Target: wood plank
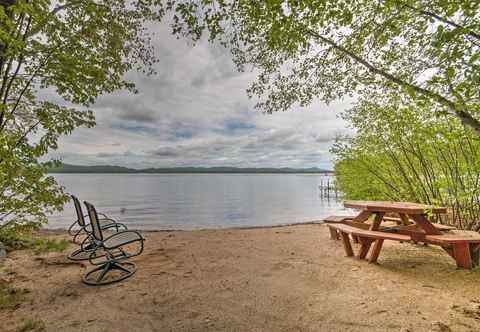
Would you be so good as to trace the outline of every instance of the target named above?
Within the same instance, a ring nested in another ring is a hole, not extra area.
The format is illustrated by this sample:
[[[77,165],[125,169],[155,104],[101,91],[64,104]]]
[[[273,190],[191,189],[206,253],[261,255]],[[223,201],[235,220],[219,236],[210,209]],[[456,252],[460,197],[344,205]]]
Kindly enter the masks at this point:
[[[359,239],[358,236],[354,235],[351,236],[354,243],[357,244],[359,243]]]
[[[426,235],[426,241],[433,244],[444,245],[466,242],[471,243],[480,243],[480,234],[476,232],[472,231],[455,230],[451,230],[451,231],[443,233],[439,235]]]
[[[351,208],[358,209],[365,211],[380,212],[389,212],[402,213],[410,215],[419,214],[425,214],[427,210],[435,214],[443,214],[447,213],[447,209],[444,207],[439,207],[407,202],[379,201],[345,201],[343,205],[347,208]]]
[[[354,219],[355,216],[329,216],[327,217],[322,220],[326,223],[341,223],[347,220],[351,220]]]
[[[384,221],[389,221],[394,222],[398,225],[401,225],[402,224],[402,220],[400,218],[394,217],[384,216]]]
[[[425,232],[421,229],[409,226],[400,226],[395,228],[399,234],[402,234],[409,235],[411,238],[415,243],[420,242],[425,242],[426,236]]]
[[[346,255],[350,257],[354,255],[353,251],[348,234],[344,232],[340,232],[340,233],[342,240],[342,241]]]
[[[338,240],[339,238],[339,236],[337,230],[333,228],[329,228],[330,234],[330,238],[333,240]]]
[[[358,228],[366,230],[368,230],[370,229],[370,225],[367,223],[361,222],[349,221],[345,221],[344,224],[352,226]]]
[[[456,230],[457,228],[453,226],[447,225],[432,222],[430,223],[436,227],[434,228],[436,228],[442,231]],[[385,216],[383,217],[384,221],[391,221],[396,223],[400,225],[402,224],[402,219],[393,217]],[[405,227],[412,227],[410,226],[416,227],[416,225],[413,220],[409,219],[408,218],[408,223],[403,223],[404,228]]]
[[[379,228],[385,214],[386,213],[378,212],[380,213],[376,213],[375,216],[373,223],[371,225],[370,230],[373,231],[377,231]]]
[[[384,241],[383,239],[377,239],[374,244],[371,255],[369,259],[369,262],[372,263],[376,263],[377,261],[383,245]]]
[[[480,262],[480,244],[478,243],[469,243],[470,249],[470,253],[473,267],[479,266]]]
[[[399,212],[399,216],[402,224],[406,226],[412,223],[406,214],[400,213]]]
[[[377,239],[379,238],[389,240],[402,241],[406,242],[411,240],[411,237],[407,235],[378,231],[373,231],[365,230],[343,224],[329,224],[326,226],[334,228],[342,232],[362,237],[365,237],[373,239]]]
[[[432,225],[430,221],[427,219],[425,215],[410,215],[411,218],[424,230],[427,235],[442,235],[443,233]]]
[[[457,229],[456,227],[442,224],[436,223],[431,222],[432,225],[434,225],[434,227],[442,231],[456,230]]]
[[[457,264],[457,267],[461,268],[470,269],[472,268],[472,259],[471,259],[469,243],[456,243],[453,247],[454,256]]]
[[[363,211],[355,217],[354,216],[353,221],[358,222],[364,222],[369,219],[369,218],[372,214],[372,212],[368,211]]]
[[[366,238],[360,237],[359,238],[361,245],[359,251],[358,258],[361,259],[365,259],[367,255],[373,241],[374,240]]]

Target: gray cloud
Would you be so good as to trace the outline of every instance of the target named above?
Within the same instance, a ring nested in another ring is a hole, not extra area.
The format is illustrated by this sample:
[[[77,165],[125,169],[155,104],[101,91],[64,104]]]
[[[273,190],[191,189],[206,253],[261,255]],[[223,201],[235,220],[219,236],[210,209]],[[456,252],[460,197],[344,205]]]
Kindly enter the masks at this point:
[[[213,46],[203,41],[193,47],[184,41],[175,39],[164,26],[151,26],[156,33],[154,41],[157,55],[160,60],[156,68],[158,75],[146,76],[134,72],[128,73],[127,78],[136,83],[139,93],[134,95],[123,91],[101,97],[93,107],[97,118],[97,127],[90,129],[77,129],[72,135],[62,138],[59,149],[50,155],[70,163],[85,164],[113,164],[132,167],[191,166],[220,166],[331,167],[332,157],[328,151],[336,134],[346,132],[345,123],[336,117],[340,110],[350,107],[350,101],[335,103],[329,106],[317,102],[306,109],[297,108],[290,111],[266,115],[252,109],[255,101],[247,98],[245,90],[255,77],[255,73],[239,73],[232,62],[228,51],[219,46]]]

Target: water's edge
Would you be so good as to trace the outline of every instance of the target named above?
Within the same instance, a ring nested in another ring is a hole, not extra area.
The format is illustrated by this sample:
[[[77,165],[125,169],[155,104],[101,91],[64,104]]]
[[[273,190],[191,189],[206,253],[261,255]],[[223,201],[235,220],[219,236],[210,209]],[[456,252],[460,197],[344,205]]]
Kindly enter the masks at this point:
[[[289,223],[273,225],[246,226],[228,227],[209,228],[189,229],[137,229],[129,228],[129,230],[133,230],[138,231],[142,233],[155,233],[186,232],[195,232],[212,231],[247,230],[264,229],[281,228],[297,226],[312,225],[323,225],[325,222],[322,220],[317,220],[315,221],[311,221],[295,223]],[[43,232],[54,233],[67,232],[67,228],[42,228],[41,231]]]

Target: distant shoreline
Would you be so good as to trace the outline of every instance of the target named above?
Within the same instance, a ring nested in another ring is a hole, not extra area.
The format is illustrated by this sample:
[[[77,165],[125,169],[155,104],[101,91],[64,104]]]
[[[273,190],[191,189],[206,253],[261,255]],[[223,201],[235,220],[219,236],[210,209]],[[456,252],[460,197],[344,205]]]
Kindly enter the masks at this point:
[[[304,175],[335,175],[334,173],[324,172],[133,172],[129,173],[125,172],[126,173],[118,172],[61,172],[49,171],[48,174],[103,174],[114,175],[118,174],[123,175],[148,175],[163,174],[182,175],[205,174],[211,175],[214,174],[236,174],[240,175],[245,174],[260,174],[258,175],[264,174],[268,175],[269,174],[281,174]]]
[[[48,173],[53,174],[315,174],[334,175],[334,171],[317,168],[254,168],[220,167],[179,167],[157,168],[134,169],[125,167],[108,165],[96,166],[84,166],[76,165],[62,164],[59,166],[48,169]]]

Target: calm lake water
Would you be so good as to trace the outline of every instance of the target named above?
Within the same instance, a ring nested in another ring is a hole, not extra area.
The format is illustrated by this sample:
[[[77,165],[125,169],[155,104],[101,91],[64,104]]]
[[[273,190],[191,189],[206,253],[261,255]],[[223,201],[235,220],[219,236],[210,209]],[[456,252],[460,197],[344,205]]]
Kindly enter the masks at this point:
[[[82,200],[87,200],[94,204],[99,212],[103,212],[117,220],[123,222],[133,229],[186,229],[219,228],[274,225],[289,223],[298,223],[322,219],[331,214],[346,213],[341,204],[333,198],[329,200],[320,197],[319,185],[330,177],[321,175],[279,174],[56,174],[55,178],[65,187],[67,192],[73,193]],[[66,228],[76,219],[73,204],[68,203],[63,213],[50,217],[49,228]]]

